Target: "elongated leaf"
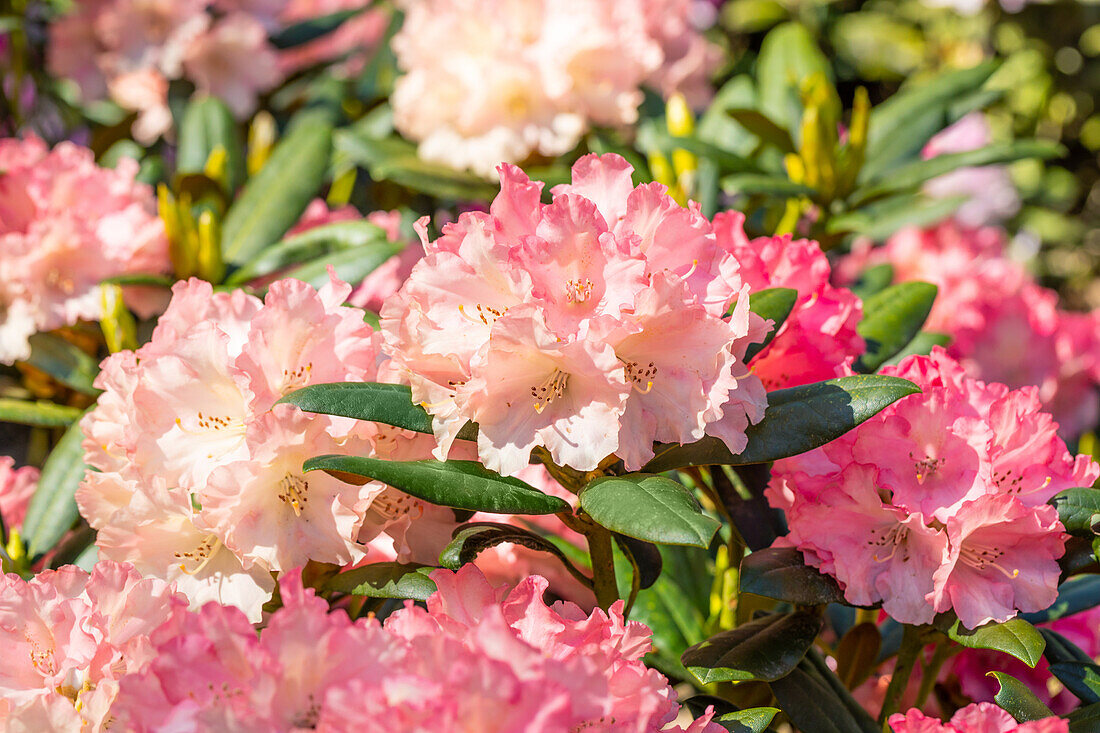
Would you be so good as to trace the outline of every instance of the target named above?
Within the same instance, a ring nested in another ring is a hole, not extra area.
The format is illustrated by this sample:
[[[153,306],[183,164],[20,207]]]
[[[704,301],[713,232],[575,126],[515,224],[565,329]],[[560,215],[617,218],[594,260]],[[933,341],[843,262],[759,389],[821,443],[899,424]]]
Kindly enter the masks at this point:
[[[951,639],[968,648],[989,649],[1006,653],[1019,659],[1030,667],[1034,667],[1041,657],[1046,644],[1042,635],[1030,624],[1018,617],[1003,623],[993,623],[987,624],[973,631],[966,630],[958,621],[947,631]]]
[[[332,125],[323,112],[307,111],[296,116],[288,131],[273,149],[270,157],[258,174],[248,181],[237,200],[227,213],[224,221],[222,242],[225,261],[240,265],[255,257],[260,251],[279,240],[297,221],[321,186],[329,161],[332,143]]]
[[[843,602],[844,597],[835,579],[806,564],[801,552],[793,548],[766,548],[752,553],[741,562],[740,592],[759,595],[802,605],[813,605]]]
[[[715,682],[753,680],[774,681],[790,673],[805,655],[823,626],[822,618],[805,610],[788,614],[774,614],[717,635],[688,649],[680,661],[703,685]]]
[[[642,470],[655,473],[693,465],[743,465],[768,462],[799,454],[820,446],[837,438],[899,399],[920,391],[912,382],[894,377],[879,375],[864,375],[836,379],[775,391],[768,393],[768,407],[762,422],[747,428],[748,446],[739,455],[733,455],[720,440],[709,437],[692,444],[659,446],[655,457]]]
[[[939,222],[951,214],[966,200],[965,196],[932,199],[916,197],[911,194],[901,194],[831,218],[825,228],[830,234],[853,233],[862,235],[876,241],[882,241],[902,228],[924,226]]]
[[[339,11],[325,15],[308,19],[285,28],[269,39],[272,45],[279,49],[286,49],[307,44],[337,30],[344,22],[366,10],[367,4],[362,7]]]
[[[631,474],[626,476],[597,478],[580,493],[580,505],[596,522],[609,529],[636,539],[655,543],[707,547],[720,525],[718,521],[705,515],[689,491],[677,482],[662,476],[639,474]]]
[[[762,343],[750,345],[746,350],[745,361],[749,362],[766,347],[774,338],[794,307],[798,297],[797,290],[786,288],[770,288],[757,291],[750,294],[750,310],[766,320],[772,320],[775,324]]]
[[[569,510],[569,505],[561,499],[547,495],[516,478],[501,476],[472,461],[388,461],[363,457],[328,455],[310,459],[303,465],[306,471],[323,470],[343,480],[360,483],[355,477],[378,480],[430,503],[473,511],[516,514],[547,514]]]
[[[1070,733],[1100,733],[1100,703],[1095,703],[1078,709],[1070,713],[1067,717],[1069,724]]]
[[[1057,509],[1059,517],[1067,532],[1090,537],[1095,534],[1092,529],[1092,516],[1100,512],[1100,489],[1078,487],[1064,490],[1052,499],[1050,503]]]
[[[439,557],[440,566],[455,570],[463,565],[473,561],[483,551],[501,543],[510,543],[553,555],[568,567],[573,567],[563,551],[546,539],[529,531],[517,526],[485,522],[477,522],[464,525],[455,530],[452,541],[444,548]]]
[[[167,289],[171,288],[175,282],[174,278],[168,276],[156,274],[138,273],[131,273],[111,277],[101,281],[106,284],[113,284],[123,286],[136,286],[155,287]]]
[[[653,586],[660,576],[663,568],[663,560],[659,547],[654,544],[616,533],[612,535],[618,547],[631,562],[633,572],[638,574],[639,589],[645,589]]]
[[[804,663],[784,677],[769,684],[783,712],[787,714],[798,730],[819,733],[851,733],[876,731],[873,721],[858,720],[853,713],[826,682],[807,668],[808,664]]]
[[[853,690],[865,681],[878,666],[878,657],[881,647],[881,636],[876,625],[865,621],[853,627],[844,635],[837,647],[837,675],[846,688]]]
[[[726,110],[726,114],[735,120],[743,127],[762,141],[774,146],[784,153],[795,153],[796,149],[790,133],[758,110],[749,108],[731,108]]]
[[[269,274],[290,266],[313,260],[328,254],[345,250],[364,247],[386,242],[386,233],[378,226],[367,221],[342,221],[319,226],[285,239],[265,249],[226,279],[226,284],[235,285]]]
[[[922,330],[916,334],[906,346],[887,360],[886,365],[896,365],[906,357],[912,355],[928,355],[934,347],[939,346],[947,347],[951,342],[951,337],[946,334]]]
[[[334,415],[382,423],[421,433],[432,434],[431,416],[420,406],[412,403],[410,387],[403,385],[376,383],[328,383],[308,386],[284,396],[279,402],[293,404],[307,412]],[[477,429],[471,422],[459,431],[458,439],[471,440],[476,439]]]
[[[1019,722],[1038,720],[1054,716],[1052,711],[1033,694],[1030,689],[1014,677],[999,671],[992,671],[986,674],[995,678],[1001,687],[993,700]]]
[[[38,333],[30,336],[31,355],[26,361],[32,366],[46,373],[64,385],[84,394],[97,396],[100,391],[94,387],[93,382],[99,371],[98,361],[71,343],[56,335],[47,333]]]
[[[647,656],[647,663],[667,674],[682,678],[688,674],[680,662],[680,656],[688,647],[706,639],[704,624],[710,611],[710,596],[712,579],[708,571],[709,556],[706,550],[697,547],[664,545],[658,547],[662,557],[663,571],[652,586],[641,590],[631,612],[631,619],[645,624],[652,630],[654,650]]]
[[[74,422],[66,431],[45,462],[34,494],[29,505],[22,529],[31,556],[36,557],[53,548],[78,519],[79,515],[74,495],[88,467],[83,463],[82,433],[79,422]]]
[[[864,316],[856,329],[866,342],[866,351],[856,363],[856,370],[867,373],[874,372],[888,360],[907,346],[921,329],[931,310],[938,290],[936,286],[926,282],[910,281],[888,287],[872,296],[864,304]]]
[[[209,156],[216,148],[220,147],[226,152],[226,172],[228,187],[227,193],[231,195],[243,183],[245,175],[245,157],[240,132],[231,112],[222,101],[214,97],[194,98],[187,106],[180,124],[177,154],[177,173],[182,174],[203,173]]]
[[[801,118],[801,84],[806,79],[817,72],[831,78],[831,66],[805,27],[796,23],[786,23],[776,27],[765,36],[756,64],[757,87],[759,91],[760,109],[776,124],[789,130],[794,128]]]
[[[814,189],[805,185],[793,182],[784,176],[776,174],[739,173],[725,176],[720,181],[721,188],[727,195],[763,195],[780,198],[812,197],[819,193]]]
[[[717,716],[713,720],[731,733],[763,733],[771,723],[775,716],[780,712],[778,708],[770,707],[757,707],[750,709],[727,713]]]
[[[1035,625],[1060,619],[1100,605],[1100,575],[1082,575],[1069,578],[1059,586],[1058,598],[1048,609],[1035,613],[1023,614],[1022,618]]]
[[[367,565],[334,575],[324,583],[323,590],[327,592],[338,592],[374,598],[410,599],[423,601],[436,591],[435,583],[427,575],[436,568],[415,564],[403,564],[395,562],[385,562]]]
[[[1100,703],[1100,667],[1092,662],[1071,661],[1051,663],[1049,667],[1050,672],[1074,695],[1086,704]]]
[[[82,411],[78,408],[61,405],[46,401],[27,401],[8,398],[0,398],[0,422],[14,423],[39,427],[67,427],[80,418]]]
[[[328,266],[332,266],[338,278],[346,282],[356,283],[361,281],[376,269],[404,248],[404,243],[398,242],[381,241],[364,247],[346,250],[325,256],[291,269],[285,276],[306,282],[318,289],[329,281]]]
[[[852,292],[862,299],[866,300],[887,287],[892,283],[894,276],[894,267],[888,263],[884,263],[867,268],[862,272],[858,280],[851,288]]]

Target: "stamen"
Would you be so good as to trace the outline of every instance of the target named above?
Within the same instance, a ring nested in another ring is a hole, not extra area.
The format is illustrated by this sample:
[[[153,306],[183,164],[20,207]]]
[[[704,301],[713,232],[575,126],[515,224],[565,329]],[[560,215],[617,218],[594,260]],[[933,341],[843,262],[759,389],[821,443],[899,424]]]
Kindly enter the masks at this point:
[[[303,505],[309,500],[307,495],[309,484],[303,477],[287,473],[277,486],[282,490],[277,495],[279,499],[290,506],[297,517],[301,516]]]
[[[222,544],[221,539],[211,533],[202,540],[194,551],[188,552],[174,552],[175,557],[185,561],[177,565],[183,573],[193,576],[199,573],[207,566]],[[201,561],[196,567],[189,570],[184,562],[197,559]]]
[[[534,399],[534,408],[540,415],[546,406],[563,395],[568,385],[569,375],[556,368],[541,384],[531,388],[531,395]]]
[[[649,393],[653,386],[656,375],[658,370],[654,362],[649,362],[647,366],[642,366],[637,362],[624,359],[619,357],[620,362],[624,364],[625,375],[626,379],[631,382],[631,386],[632,390],[644,395]]]
[[[582,281],[578,279],[574,279],[567,281],[565,288],[567,301],[571,304],[585,302],[590,298],[593,288],[593,284],[590,279],[586,278]]]

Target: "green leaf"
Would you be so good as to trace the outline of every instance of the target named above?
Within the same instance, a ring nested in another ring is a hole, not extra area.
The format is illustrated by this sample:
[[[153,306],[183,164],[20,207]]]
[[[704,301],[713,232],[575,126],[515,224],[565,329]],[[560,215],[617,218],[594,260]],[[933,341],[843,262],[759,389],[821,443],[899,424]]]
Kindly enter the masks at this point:
[[[802,83],[807,77],[819,73],[830,79],[832,75],[831,66],[805,26],[792,22],[779,25],[765,36],[756,63],[756,73],[761,111],[779,126],[793,129],[800,121],[802,108],[800,91]]]
[[[362,7],[334,12],[329,14],[312,18],[287,27],[270,37],[269,41],[276,48],[281,50],[303,45],[318,39],[336,30],[346,21],[364,11],[369,4]]]
[[[328,166],[332,143],[332,126],[326,114],[319,111],[308,110],[297,115],[286,133],[274,148],[263,168],[245,185],[239,197],[227,213],[224,221],[222,242],[225,259],[228,263],[241,264],[253,258],[263,249],[279,240],[297,221],[321,186]]]
[[[972,631],[965,629],[957,620],[947,632],[950,638],[964,647],[999,651],[1011,655],[1033,668],[1041,657],[1046,644],[1042,635],[1030,624],[1020,618],[1015,618],[1003,623],[990,623]]]
[[[994,697],[994,701],[1003,709],[1019,722],[1024,722],[1043,719],[1054,716],[1053,712],[1032,693],[1030,689],[1014,677],[999,671],[991,671],[986,674],[995,678],[1000,686],[998,693]]]
[[[229,285],[241,284],[253,279],[281,270],[289,266],[316,259],[335,252],[384,244],[388,244],[385,231],[376,225],[364,220],[354,221],[343,221],[322,225],[282,240],[265,249],[230,275],[225,282]],[[402,245],[396,245],[399,250]]]
[[[766,347],[773,340],[792,310],[798,298],[798,290],[787,288],[770,288],[757,291],[750,294],[749,310],[767,320],[772,320],[774,325],[761,344],[751,344],[746,350],[744,361],[749,362]]]
[[[813,605],[844,602],[844,597],[835,579],[806,564],[801,552],[793,548],[765,548],[751,553],[741,562],[740,587],[741,593],[750,593],[802,605]]]
[[[900,351],[887,360],[886,365],[896,365],[906,357],[913,355],[928,355],[934,347],[939,346],[947,347],[951,342],[951,337],[946,334],[922,330],[916,334],[910,342]]]
[[[908,281],[891,286],[877,293],[864,302],[862,319],[856,329],[866,342],[866,351],[856,363],[855,370],[866,373],[874,372],[888,360],[907,346],[921,329],[931,310],[938,290],[934,284],[916,281]]]
[[[861,273],[857,282],[851,287],[851,291],[861,299],[865,300],[889,286],[892,282],[894,277],[894,269],[892,264],[884,263],[867,268]]]
[[[1064,490],[1054,497],[1050,502],[1058,511],[1059,517],[1067,532],[1090,537],[1096,535],[1092,528],[1092,516],[1100,511],[1100,489],[1078,487]]]
[[[731,108],[726,110],[726,114],[735,120],[743,127],[762,141],[775,147],[784,153],[796,153],[796,148],[789,132],[756,109],[746,108]]]
[[[770,707],[756,707],[750,709],[727,713],[713,718],[713,721],[732,733],[763,733],[771,723],[775,716],[780,712],[778,708]]]
[[[114,284],[122,286],[133,286],[154,287],[166,289],[170,289],[177,280],[169,276],[149,273],[130,273],[114,276],[103,280],[102,283],[107,284]]]
[[[319,288],[329,281],[328,266],[332,266],[338,278],[346,282],[359,283],[381,265],[404,249],[405,243],[384,241],[364,247],[346,250],[322,257],[292,269],[284,277],[297,279]]]
[[[597,478],[580,492],[580,507],[602,526],[636,539],[655,543],[707,547],[720,525],[718,521],[705,515],[689,490],[677,482],[663,476],[640,474],[632,474],[624,476],[608,476]]]
[[[1100,666],[1090,662],[1069,661],[1067,662],[1057,662],[1049,664],[1049,671],[1074,695],[1086,704],[1100,703]]]
[[[35,333],[29,339],[31,354],[25,362],[46,373],[64,385],[81,393],[94,396],[98,395],[101,391],[94,387],[93,382],[99,371],[98,361],[73,344],[58,336],[48,333]]]
[[[569,510],[569,505],[561,499],[547,495],[516,478],[502,476],[473,461],[388,461],[364,457],[327,455],[309,459],[303,466],[306,471],[323,470],[342,480],[361,484],[355,477],[377,480],[430,503],[473,511],[515,514],[548,514]]]
[[[657,447],[655,458],[642,469],[653,474],[693,465],[743,465],[768,462],[795,455],[814,449],[839,437],[899,399],[920,392],[914,384],[904,379],[880,375],[863,375],[841,378],[768,392],[768,407],[762,422],[747,428],[748,446],[735,457],[719,439],[709,437],[690,445],[666,445]]]
[[[286,395],[278,402],[292,404],[307,412],[334,415],[381,423],[426,434],[433,434],[431,416],[419,405],[412,403],[410,387],[403,385],[376,383],[331,383],[312,385]],[[469,423],[458,432],[458,439],[469,440],[476,439],[477,431],[476,425]]]
[[[819,192],[808,186],[790,181],[786,176],[775,174],[738,173],[725,176],[719,181],[723,192],[729,195],[761,195],[779,198],[813,197]]]
[[[14,423],[39,427],[67,427],[79,419],[83,413],[81,409],[57,404],[46,401],[27,401],[8,398],[0,398],[0,422]]]
[[[35,557],[52,549],[79,518],[79,514],[75,500],[75,492],[87,469],[83,461],[84,450],[82,446],[83,436],[79,422],[74,422],[67,430],[47,458],[23,523],[22,532],[31,556]]]
[[[451,542],[444,548],[439,557],[440,566],[454,570],[472,561],[483,551],[500,543],[509,543],[554,555],[566,566],[571,567],[569,560],[559,548],[544,538],[520,527],[504,524],[485,522],[477,522],[464,525],[455,530]]]
[[[180,123],[177,153],[177,174],[203,173],[210,154],[219,146],[226,151],[227,193],[231,195],[243,183],[245,176],[245,158],[242,140],[236,121],[227,106],[220,100],[214,97],[194,98],[187,106]]]
[[[1088,706],[1082,707],[1070,713],[1066,717],[1069,723],[1069,729],[1070,733],[1100,733],[1100,703],[1096,703]]]
[[[881,647],[881,635],[877,626],[869,621],[854,626],[845,634],[839,643],[836,650],[837,666],[837,675],[847,689],[853,690],[865,681],[878,666],[878,658]]]
[[[1080,575],[1068,579],[1059,586],[1057,599],[1049,608],[1035,613],[1023,614],[1022,618],[1035,625],[1060,619],[1100,605],[1100,575]]]
[[[919,197],[909,194],[900,194],[828,219],[825,230],[831,234],[853,233],[865,236],[876,241],[882,241],[902,228],[911,226],[918,227],[933,224],[942,220],[954,212],[968,197],[962,196],[935,199]]]
[[[411,599],[424,602],[436,590],[436,585],[427,575],[436,568],[415,564],[403,564],[395,562],[381,562],[360,567],[334,575],[324,583],[323,592],[337,592],[374,598]]]
[[[696,547],[665,545],[658,547],[662,557],[663,571],[652,586],[641,590],[631,611],[631,619],[646,624],[652,631],[653,650],[646,658],[647,663],[668,675],[684,678],[689,675],[680,662],[680,656],[689,646],[706,639],[704,624],[710,611],[710,596],[712,581],[708,569],[710,558],[706,550]]]
[[[810,648],[823,626],[821,616],[805,611],[798,611],[788,614],[774,614],[719,634],[686,650],[681,660],[685,667],[703,684],[718,682],[755,680],[772,681],[782,678],[792,671]]]

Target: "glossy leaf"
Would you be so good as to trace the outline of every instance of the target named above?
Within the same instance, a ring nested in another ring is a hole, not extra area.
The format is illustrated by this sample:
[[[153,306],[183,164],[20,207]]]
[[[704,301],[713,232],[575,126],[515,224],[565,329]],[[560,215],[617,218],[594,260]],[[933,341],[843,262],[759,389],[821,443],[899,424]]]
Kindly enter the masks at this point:
[[[798,730],[816,733],[870,733],[876,729],[872,721],[861,721],[827,683],[824,679],[810,670],[804,663],[786,676],[771,683],[770,687],[778,702],[779,706],[787,715]]]
[[[239,197],[227,213],[223,223],[222,238],[224,258],[228,263],[241,264],[253,258],[265,248],[278,241],[297,221],[320,188],[328,166],[332,143],[332,126],[325,114],[318,111],[307,111],[296,116],[287,132],[274,148],[263,168],[245,185]]]
[[[215,97],[201,97],[193,100],[187,105],[180,123],[177,153],[177,174],[203,173],[210,155],[219,146],[226,154],[225,168],[228,187],[227,193],[231,195],[244,181],[245,173],[244,148],[236,121],[226,105]]]
[[[226,280],[226,284],[240,284],[291,266],[319,258],[334,252],[383,244],[388,244],[385,231],[380,227],[365,220],[336,222],[315,227],[304,232],[284,239],[260,252],[257,256],[232,273]]]
[[[1096,703],[1091,705],[1085,706],[1073,711],[1066,717],[1069,723],[1069,729],[1070,733],[1100,733],[1100,703]]]
[[[848,690],[853,690],[861,684],[874,672],[878,665],[878,657],[881,647],[881,636],[876,624],[865,622],[850,628],[838,644],[836,652],[837,664],[837,675]]]
[[[1049,664],[1049,670],[1068,690],[1085,704],[1091,704],[1100,703],[1100,667],[1093,662],[1073,661],[1057,662]]]
[[[1059,586],[1057,600],[1048,608],[1042,611],[1026,614],[1022,614],[1022,618],[1035,625],[1060,619],[1100,605],[1100,575],[1080,575],[1068,579]]]
[[[746,350],[745,361],[749,362],[766,347],[770,344],[790,314],[798,298],[798,291],[790,288],[770,288],[750,293],[749,309],[766,320],[772,320],[774,325],[762,343],[750,345]]]
[[[878,375],[863,375],[841,378],[775,391],[768,393],[768,407],[762,422],[747,428],[748,446],[739,455],[733,455],[719,439],[709,437],[692,444],[658,446],[655,457],[642,470],[654,473],[695,465],[743,465],[768,462],[795,455],[814,449],[839,437],[899,399],[920,391],[913,383],[900,378]]]
[[[886,365],[895,365],[905,358],[912,355],[929,355],[934,347],[939,346],[947,347],[951,342],[951,337],[946,334],[922,330],[916,334],[910,342],[900,351],[887,360]]]
[[[888,360],[906,347],[919,332],[931,311],[938,290],[936,286],[926,282],[910,281],[888,287],[872,296],[864,302],[862,319],[856,329],[866,342],[866,350],[856,363],[855,370],[866,373],[874,372]]]
[[[78,421],[74,422],[66,431],[46,460],[22,527],[22,534],[28,546],[30,556],[35,557],[52,549],[79,518],[79,514],[75,500],[75,492],[87,469],[83,459],[84,451],[82,446],[83,434]]]
[[[337,277],[346,282],[359,283],[380,266],[403,249],[405,243],[382,241],[365,247],[346,250],[322,257],[289,270],[284,277],[297,279],[319,288],[329,281],[328,267],[332,266]]]
[[[1026,686],[1014,677],[999,671],[991,671],[986,674],[995,678],[1000,686],[998,693],[994,697],[994,701],[1003,709],[1019,722],[1038,720],[1053,716],[1052,711]]]
[[[1059,517],[1067,532],[1091,537],[1095,534],[1092,529],[1092,516],[1100,512],[1100,489],[1077,487],[1064,490],[1054,497],[1050,503],[1057,509]]]
[[[78,408],[61,405],[47,401],[28,401],[9,398],[0,398],[0,422],[4,422],[39,427],[67,427],[80,418],[84,412]]]
[[[382,423],[421,433],[432,434],[431,416],[420,406],[412,403],[410,387],[404,385],[377,383],[331,383],[312,385],[286,395],[278,402],[293,404],[307,412],[334,415]],[[469,440],[476,439],[477,428],[471,422],[459,431],[459,439]]]
[[[452,540],[441,552],[439,560],[441,566],[454,570],[474,560],[483,551],[501,543],[510,543],[553,555],[569,566],[569,561],[561,550],[546,539],[520,527],[503,524],[484,522],[478,522],[461,526],[455,530]]]
[[[644,590],[653,586],[660,576],[663,568],[663,560],[659,547],[654,544],[636,539],[622,534],[615,533],[613,537],[618,547],[631,563],[631,572],[638,574],[639,588]]]
[[[323,470],[340,479],[354,483],[362,483],[371,479],[380,481],[430,503],[473,511],[516,514],[547,514],[569,510],[569,505],[561,499],[547,495],[516,478],[501,476],[472,461],[388,461],[364,457],[329,455],[310,459],[303,464],[306,471]]]
[[[966,630],[957,620],[948,632],[949,638],[967,648],[987,649],[1003,652],[1019,659],[1030,667],[1034,667],[1041,657],[1046,644],[1042,635],[1030,624],[1020,618],[1015,618],[1003,623],[989,623],[973,631]]]
[[[640,591],[631,612],[631,619],[646,624],[652,631],[653,650],[647,657],[647,662],[666,674],[686,678],[687,673],[680,662],[680,656],[688,647],[706,639],[704,624],[709,611],[712,579],[708,572],[709,557],[706,550],[697,547],[664,545],[658,547],[662,558],[663,571],[652,586]]]
[[[93,382],[99,371],[98,360],[63,338],[49,333],[36,333],[29,338],[31,353],[25,362],[44,372],[62,384],[81,393],[94,396],[98,395],[101,391],[94,387]]]
[[[778,708],[770,707],[758,707],[724,714],[711,719],[731,733],[762,733],[767,730],[775,716],[780,712]]]
[[[599,524],[613,531],[636,539],[655,543],[707,547],[720,525],[718,521],[705,515],[689,490],[677,482],[663,476],[640,474],[630,474],[625,476],[609,476],[597,478],[580,492],[580,507]]]
[[[337,592],[374,598],[410,599],[423,601],[436,591],[436,585],[427,575],[436,568],[415,564],[405,564],[394,562],[384,562],[367,565],[336,574],[325,582],[323,590],[327,592]]]
[[[774,614],[718,634],[688,649],[681,658],[682,663],[703,685],[717,682],[754,680],[773,681],[782,678],[791,672],[813,644],[823,625],[821,617],[805,611],[798,611],[788,614]]]
[[[740,585],[741,592],[754,594],[802,605],[813,605],[844,602],[844,597],[835,579],[806,564],[801,552],[793,548],[766,548],[752,553],[741,562]]]
[[[890,286],[894,278],[894,266],[888,263],[884,263],[867,268],[861,273],[857,282],[852,285],[851,291],[862,300],[866,300],[870,297]]]
[[[278,49],[287,49],[306,44],[323,37],[337,30],[343,23],[364,11],[367,6],[339,11],[316,17],[288,26],[270,37],[271,44]]]

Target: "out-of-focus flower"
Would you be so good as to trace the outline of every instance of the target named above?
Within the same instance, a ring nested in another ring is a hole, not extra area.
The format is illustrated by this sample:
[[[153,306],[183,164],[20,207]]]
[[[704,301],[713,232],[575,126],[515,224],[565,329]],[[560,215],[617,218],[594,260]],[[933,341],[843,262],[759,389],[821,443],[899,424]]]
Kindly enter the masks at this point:
[[[40,472],[37,468],[30,466],[15,468],[15,460],[8,456],[0,456],[0,517],[8,530],[21,528],[28,506],[36,488]]]
[[[392,43],[400,68],[406,72],[398,81],[392,98],[397,129],[420,145],[420,156],[489,175],[500,162],[521,162],[532,155],[555,156],[571,150],[590,126],[620,126],[635,122],[644,84],[651,83],[667,94],[682,88],[697,100],[706,98],[705,76],[716,63],[715,53],[689,22],[690,3],[682,0],[490,0],[408,0],[404,5],[407,19]]]
[[[107,730],[111,721],[110,709],[123,676],[140,671],[156,656],[148,635],[160,625],[185,613],[186,601],[162,581],[141,577],[131,566],[104,561],[97,564],[91,574],[72,566],[42,572],[27,582],[14,573],[0,577],[0,644],[4,649],[4,664],[0,670],[0,724],[7,730]]]
[[[431,575],[439,588],[422,609],[409,603],[381,624],[372,619],[353,622],[301,587],[298,572],[285,575],[280,591],[283,604],[258,636],[238,611],[211,604],[162,625],[152,636],[154,658],[144,670],[125,678],[111,714],[125,729],[152,730],[169,723],[207,729],[287,731],[308,728],[324,731],[415,731],[448,733],[474,729],[488,733],[520,730],[536,719],[547,730],[595,729],[619,732],[655,733],[664,729],[679,713],[674,694],[663,675],[644,667],[640,658],[649,648],[649,630],[622,617],[622,603],[587,614],[568,602],[548,607],[541,598],[547,582],[538,576],[526,579],[508,594],[492,586],[476,568],[468,565],[456,572],[437,571]],[[686,729],[692,733],[720,733],[708,714]]]
[[[188,44],[182,60],[184,70],[188,77],[194,81],[199,92],[214,96],[224,101],[237,118],[242,119],[255,109],[258,94],[276,86],[282,79],[275,50],[268,44],[264,27],[251,16],[241,13],[233,13],[215,21],[208,31],[198,36]]]
[[[51,150],[38,138],[0,140],[0,257],[4,261],[0,277],[0,363],[9,363],[30,356],[29,338],[33,333],[102,317],[100,281],[125,273],[162,273],[170,268],[165,230],[157,215],[153,192],[148,186],[135,180],[137,162],[124,158],[114,170],[97,167],[90,150],[65,142]],[[138,299],[130,305],[150,317]]]
[[[1048,607],[1055,599],[1065,536],[1055,510],[1045,502],[1065,488],[1090,485],[1100,474],[1100,468],[1086,456],[1072,457],[1031,389],[1015,390],[975,381],[938,346],[929,357],[910,357],[884,372],[915,381],[923,393],[903,398],[841,438],[807,454],[777,462],[767,495],[773,505],[786,511],[791,533],[781,541],[799,548],[810,563],[838,579],[849,602],[860,606],[881,602],[886,612],[901,623],[929,623],[937,613],[953,610],[968,629]]]
[[[1017,722],[1009,713],[991,703],[975,703],[956,712],[948,723],[926,716],[918,710],[914,709],[905,714],[894,714],[888,721],[894,733],[1068,733],[1069,725],[1067,720],[1055,717],[1022,723]]]
[[[526,466],[532,447],[544,446],[558,463],[589,471],[611,454],[619,455],[633,471],[653,456],[653,441],[689,442],[710,434],[721,438],[734,453],[744,449],[747,424],[761,419],[765,405],[763,387],[742,362],[746,347],[766,334],[764,321],[747,310],[747,291],[697,206],[679,207],[658,183],[632,188],[629,165],[620,157],[591,155],[574,165],[572,184],[555,187],[551,204],[539,203],[541,186],[510,165],[501,166],[502,189],[487,213],[467,212],[430,242],[419,224],[426,257],[416,265],[404,287],[381,310],[385,345],[396,378],[411,383],[414,398],[431,413],[441,456],[467,420],[479,422],[478,456],[489,467],[512,476]],[[722,319],[734,299],[738,304],[729,320]]]
[[[1020,265],[1006,258],[1004,231],[990,227],[973,229],[948,221],[928,229],[905,229],[892,236],[883,247],[872,249],[863,244],[837,268],[843,279],[852,279],[863,266],[890,263],[897,281],[922,280],[938,285],[938,294],[925,328],[952,336],[948,350],[976,379],[1004,383],[1011,387],[1035,386],[1046,409],[1054,415],[1064,436],[1074,437],[1095,426],[1100,415],[1100,312],[1072,313],[1058,309],[1056,293],[1038,286]]]

